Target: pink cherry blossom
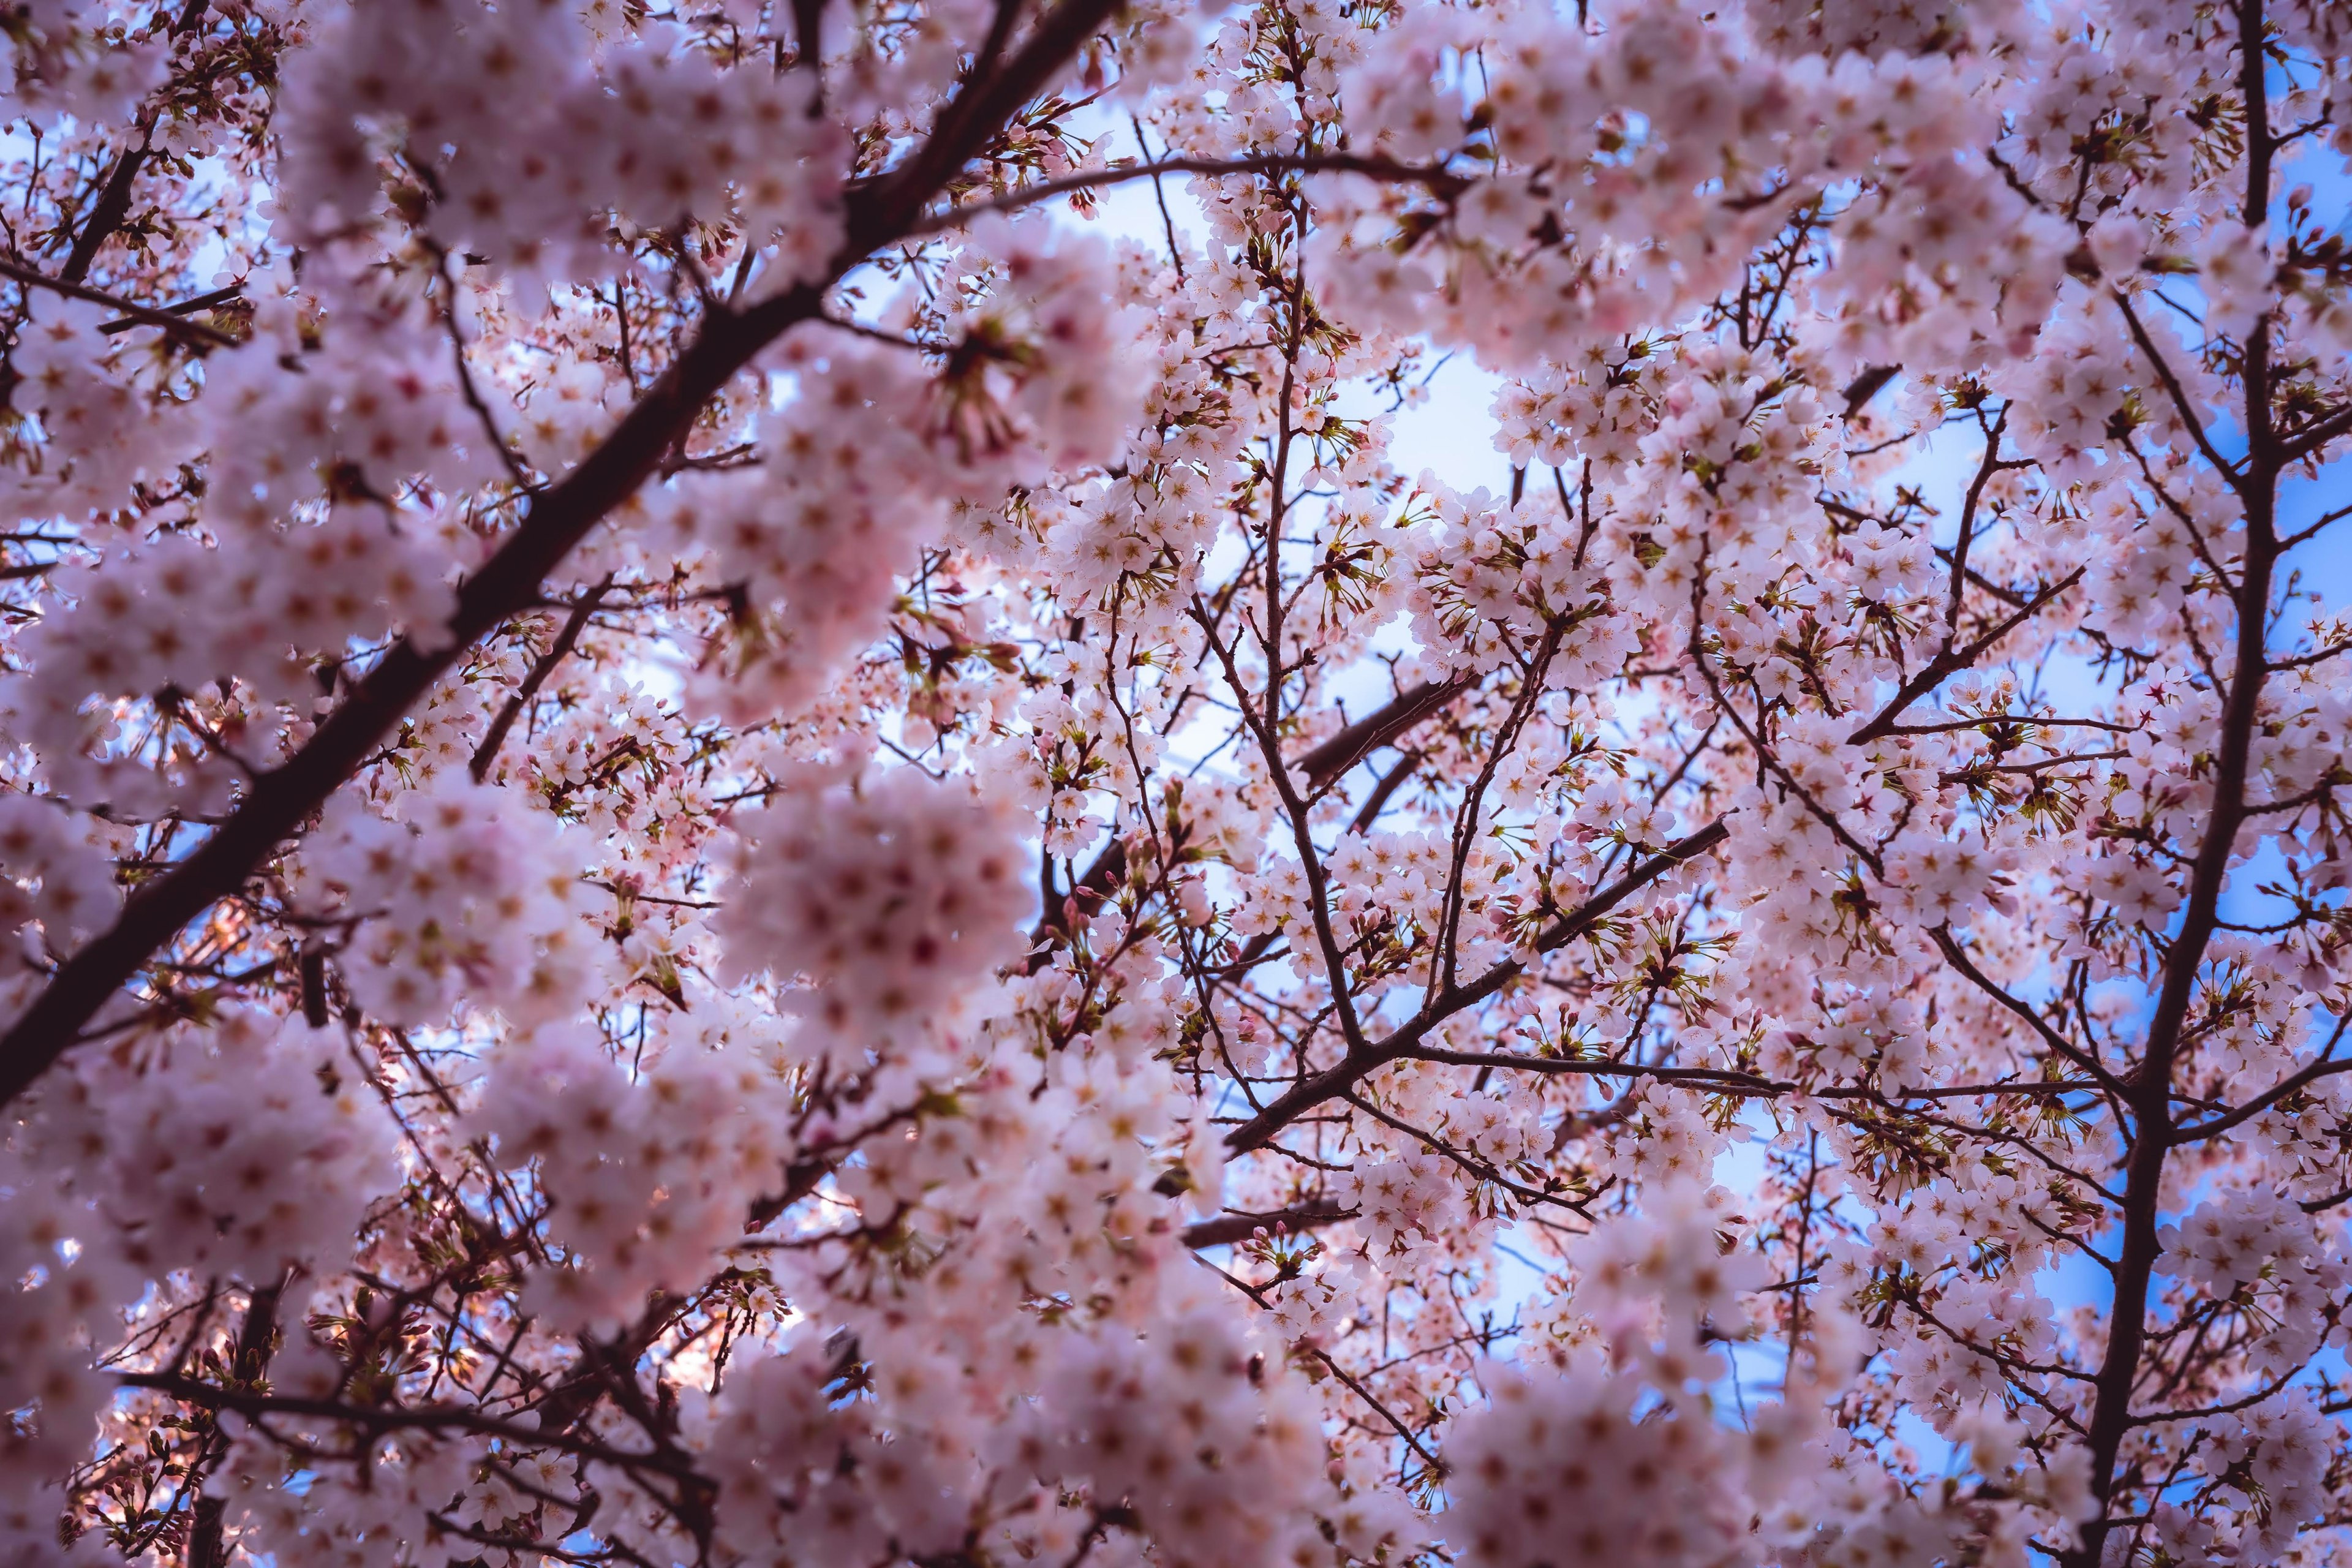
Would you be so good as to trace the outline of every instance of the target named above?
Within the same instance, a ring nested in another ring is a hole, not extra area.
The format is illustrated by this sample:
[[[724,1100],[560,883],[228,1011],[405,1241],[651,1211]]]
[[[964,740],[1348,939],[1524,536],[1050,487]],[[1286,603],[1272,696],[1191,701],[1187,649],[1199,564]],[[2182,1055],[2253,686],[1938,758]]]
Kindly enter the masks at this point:
[[[2349,1558],[2351,736],[2339,460],[2352,437],[2352,20],[2326,0],[1732,0],[795,3],[583,0],[28,0],[0,26],[0,1557],[11,1563],[1127,1568],[2314,1564]]]

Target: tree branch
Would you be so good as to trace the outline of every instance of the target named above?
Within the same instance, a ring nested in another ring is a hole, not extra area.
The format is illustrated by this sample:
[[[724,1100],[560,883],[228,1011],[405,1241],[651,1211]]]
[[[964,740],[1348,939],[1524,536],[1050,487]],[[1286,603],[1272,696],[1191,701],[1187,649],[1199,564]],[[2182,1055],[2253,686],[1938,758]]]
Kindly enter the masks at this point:
[[[1264,1147],[1283,1128],[1318,1104],[1345,1094],[1374,1069],[1412,1054],[1431,1031],[1448,1017],[1492,995],[1527,970],[1520,960],[1507,958],[1468,984],[1440,994],[1383,1040],[1349,1055],[1334,1067],[1300,1081],[1227,1135],[1228,1150],[1238,1154]],[[1597,893],[1543,932],[1535,944],[1539,953],[1554,951],[1590,931],[1618,904],[1688,860],[1711,851],[1728,837],[1726,821],[1719,819],[1664,849]]]
[[[119,312],[125,320],[101,327],[100,331],[125,330],[130,323],[155,326],[173,335],[213,347],[235,347],[241,340],[174,312],[174,309],[202,309],[193,301],[184,307],[159,309],[127,300],[72,279],[47,275],[13,259],[0,257],[0,275],[29,287],[37,288],[100,305]]]
[[[510,729],[556,668],[573,650],[583,631],[612,587],[614,577],[610,574],[578,602],[548,650],[539,658],[494,720],[469,763],[469,773],[478,784],[485,778]]]
[[[952,228],[983,214],[1016,211],[1066,195],[1178,173],[1215,177],[1287,173],[1347,173],[1402,184],[1419,184],[1449,199],[1467,189],[1471,181],[1439,167],[1402,163],[1391,159],[1343,153],[1267,154],[1230,160],[1177,156],[1129,163],[1049,179],[991,199],[958,205],[928,216],[908,232],[916,236]]]
[[[1389,743],[1445,707],[1475,683],[1471,678],[1456,676],[1442,682],[1423,682],[1394,697],[1379,710],[1353,722],[1310,749],[1291,764],[1291,770],[1305,776],[1310,796],[1321,793],[1370,752]]]
[[[2243,474],[2221,465],[2198,429],[2199,444],[2243,500],[2245,540],[2236,611],[2235,655],[2216,743],[2211,801],[2203,840],[2193,861],[2188,899],[2166,962],[2131,1094],[2137,1129],[2127,1166],[2122,1233],[2108,1334],[2088,1427],[2092,1487],[2101,1515],[2084,1526],[2078,1545],[2063,1558],[2070,1568],[2093,1568],[2102,1561],[2119,1449],[2133,1419],[2131,1405],[2144,1352],[2151,1280],[2159,1257],[2158,1228],[2168,1156],[2175,1140],[2170,1101],[2176,1061],[2245,811],[2249,762],[2267,665],[2266,632],[2276,547],[2274,518],[2279,460],[2272,439],[2266,328],[2258,326],[2249,339],[2243,369],[2243,402],[2249,449]],[[2263,8],[2260,0],[2240,0],[2240,85],[2247,114],[2249,223],[2259,224],[2267,200],[2269,153]],[[2135,318],[2134,334],[2148,347]]]
[[[122,152],[91,211],[80,229],[61,271],[62,279],[77,285],[86,277],[99,251],[128,216],[131,190],[136,177],[150,153],[153,131],[152,121],[143,131],[140,143]]]
[[[876,247],[904,237],[935,193],[1121,8],[1121,0],[1062,0],[994,76],[971,89],[955,134],[937,133],[896,174],[857,193],[849,203],[846,242],[824,280],[807,283],[742,311],[714,306],[697,337],[656,381],[602,444],[561,480],[533,497],[522,522],[463,588],[447,627],[398,641],[287,763],[255,780],[239,805],[203,845],[133,894],[113,925],[64,961],[32,1004],[0,1038],[0,1104],[15,1100],[79,1039],[81,1031],[157,952],[217,900],[231,893],[372,756],[406,712],[474,642],[542,596],[542,583],[583,538],[646,480],[718,391],[778,335],[820,313],[826,286]],[[152,311],[182,330],[195,325]]]
[[[1284,1226],[1295,1231],[1353,1218],[1358,1211],[1318,1198],[1265,1213],[1227,1213],[1186,1226],[1181,1233],[1182,1243],[1187,1248],[1199,1249],[1245,1240],[1258,1229]]]

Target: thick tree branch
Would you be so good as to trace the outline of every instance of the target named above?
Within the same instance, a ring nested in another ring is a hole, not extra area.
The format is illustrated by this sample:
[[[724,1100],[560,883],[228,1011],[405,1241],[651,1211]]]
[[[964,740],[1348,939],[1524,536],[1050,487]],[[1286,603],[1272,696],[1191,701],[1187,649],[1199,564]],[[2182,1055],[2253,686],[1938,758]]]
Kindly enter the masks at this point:
[[[86,277],[100,249],[120,228],[129,214],[132,186],[151,150],[152,127],[150,123],[137,146],[126,149],[119,158],[90,212],[79,230],[60,274],[65,282],[78,284]]]
[[[1390,743],[1451,703],[1474,683],[1469,677],[1455,677],[1441,682],[1423,682],[1394,697],[1387,703],[1309,749],[1291,764],[1292,771],[1305,777],[1309,795],[1322,793],[1371,752]]]
[[[79,1039],[81,1031],[154,954],[217,900],[238,890],[250,874],[376,752],[406,712],[472,644],[542,595],[542,583],[583,538],[652,476],[716,394],[776,337],[821,313],[824,286],[810,282],[741,311],[713,306],[702,329],[600,446],[561,480],[533,498],[522,522],[462,589],[448,626],[396,643],[287,763],[257,778],[234,813],[193,853],[132,895],[115,923],[66,960],[26,1012],[0,1037],[0,1104],[14,1100]],[[831,270],[836,278],[877,247],[904,237],[935,194],[1120,9],[1121,0],[1066,0],[1044,16],[1000,70],[957,100],[953,133],[934,134],[898,172],[851,198],[845,245]]]
[[[1187,1248],[1199,1249],[1246,1240],[1260,1228],[1271,1229],[1279,1224],[1296,1232],[1355,1217],[1357,1211],[1327,1200],[1314,1200],[1264,1213],[1227,1213],[1184,1227],[1181,1240]]]
[[[101,332],[110,332],[138,324],[154,326],[183,339],[214,347],[235,347],[240,340],[201,322],[187,319],[177,311],[204,308],[194,301],[180,307],[158,308],[139,304],[68,279],[48,276],[15,260],[0,257],[0,275],[29,287],[40,289],[105,307],[119,313],[123,320],[101,326]]]
[[[667,1471],[676,1468],[657,1453],[625,1449],[491,1415],[478,1406],[451,1404],[415,1405],[353,1405],[338,1401],[241,1392],[173,1373],[123,1373],[117,1380],[124,1387],[149,1390],[206,1411],[232,1411],[255,1421],[275,1416],[344,1423],[374,1434],[402,1430],[451,1431],[507,1439],[523,1449],[552,1448],[620,1467]]]
[[[2159,1252],[2158,1228],[2168,1156],[2177,1139],[2170,1098],[2177,1062],[2246,808],[2250,758],[2267,667],[2266,632],[2276,548],[2275,509],[2280,455],[2273,436],[2267,327],[2258,325],[2249,336],[2243,365],[2242,403],[2249,450],[2242,473],[2224,466],[2197,431],[2200,446],[2243,500],[2245,531],[2234,650],[2214,752],[2211,804],[2202,841],[2194,858],[2186,904],[2166,961],[2131,1093],[2136,1127],[2127,1169],[2122,1230],[2108,1335],[2088,1427],[2092,1488],[2102,1510],[2063,1560],[2070,1568],[2093,1568],[2103,1560],[2119,1447],[2133,1423],[2132,1405],[2147,1341],[2147,1314]],[[2267,121],[2265,28],[2261,0],[2240,0],[2240,84],[2248,124],[2246,221],[2258,226],[2268,205],[2271,142]],[[2135,333],[2170,386],[2178,381],[2133,321]]]

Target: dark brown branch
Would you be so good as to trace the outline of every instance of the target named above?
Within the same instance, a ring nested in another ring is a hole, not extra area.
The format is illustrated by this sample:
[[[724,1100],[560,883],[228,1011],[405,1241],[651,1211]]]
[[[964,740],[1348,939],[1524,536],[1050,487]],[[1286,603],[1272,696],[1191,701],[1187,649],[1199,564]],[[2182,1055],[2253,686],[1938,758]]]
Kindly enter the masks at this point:
[[[1419,769],[1423,760],[1423,752],[1406,752],[1378,782],[1360,807],[1349,826],[1349,831],[1360,835],[1368,831],[1379,817],[1395,794]]]
[[[2200,453],[2231,489],[2242,490],[2246,480],[2215,448],[2206,432],[2201,416],[2174,370],[2147,331],[2126,296],[2117,292],[2115,298],[2137,344],[2154,366],[2179,418]]]
[[[2079,565],[2070,574],[2046,588],[1987,633],[1963,647],[1948,647],[1901,688],[1881,710],[1847,738],[1847,745],[1861,745],[1894,731],[1897,720],[1916,701],[1951,676],[1969,668],[1981,655],[2081,580],[2088,568]]]
[[[1468,677],[1456,677],[1443,682],[1424,682],[1399,694],[1372,713],[1360,719],[1305,752],[1290,767],[1306,778],[1309,795],[1322,792],[1373,751],[1389,743],[1448,705],[1473,683]]]
[[[1358,1379],[1350,1373],[1325,1351],[1310,1344],[1306,1349],[1388,1424],[1400,1438],[1420,1457],[1431,1473],[1438,1472],[1439,1463],[1411,1427],[1392,1413]],[[1240,1290],[1261,1308],[1271,1306],[1265,1295],[1265,1287],[1254,1286],[1203,1258],[1199,1260]]]
[[[2304,426],[2284,442],[2282,450],[2283,461],[2292,463],[2312,457],[2330,441],[2352,429],[2352,405],[2347,405]]]
[[[282,1276],[277,1282],[253,1290],[237,1340],[231,1373],[241,1382],[257,1384],[263,1379],[279,1342],[278,1317],[286,1279]],[[224,1531],[226,1499],[221,1495],[200,1495],[193,1510],[186,1557],[186,1568],[223,1568],[227,1562]],[[226,1452],[226,1444],[215,1423],[199,1464],[208,1469]]]
[[[2147,1313],[2160,1251],[2158,1224],[2168,1159],[2177,1135],[2170,1108],[2174,1076],[2201,968],[2220,919],[2221,898],[2246,813],[2245,794],[2265,674],[2271,584],[2276,555],[2275,502],[2280,458],[2272,421],[2268,327],[2258,324],[2248,337],[2242,370],[2243,411],[2248,450],[2242,473],[2223,463],[2193,424],[2199,445],[2243,500],[2244,542],[2236,609],[2235,655],[2215,742],[2211,802],[2203,837],[2192,864],[2188,898],[2167,958],[2130,1094],[2136,1130],[2130,1150],[2109,1329],[2088,1425],[2092,1490],[2101,1509],[2062,1560],[2069,1568],[2094,1568],[2103,1558],[2122,1441],[2133,1424],[2132,1403],[2147,1341]],[[2269,200],[2271,143],[2266,91],[2265,25],[2260,0],[2239,0],[2240,89],[2245,108],[2247,147],[2247,220],[2259,225]],[[2179,380],[2125,307],[2136,337],[2179,402]]]
[[[707,403],[761,350],[789,329],[820,315],[826,279],[803,285],[741,311],[714,306],[697,337],[662,374],[605,440],[560,481],[533,497],[522,522],[462,589],[450,624],[425,644],[407,637],[395,644],[287,763],[256,779],[236,811],[199,847],[131,897],[115,924],[65,960],[30,1006],[0,1038],[0,1104],[15,1100],[79,1038],[80,1033],[157,952],[217,900],[239,890],[247,878],[372,757],[414,703],[478,640],[543,595],[543,582],[584,536],[641,486],[691,428]],[[836,278],[877,247],[905,237],[940,186],[1065,67],[1089,37],[1121,8],[1119,0],[1062,0],[995,75],[968,89],[955,135],[936,134],[897,173],[856,193],[848,204],[846,241],[828,274]],[[182,331],[211,331],[155,310],[150,313]]]
[[[1270,1230],[1281,1225],[1295,1232],[1354,1217],[1357,1211],[1326,1200],[1313,1200],[1266,1213],[1228,1213],[1186,1226],[1181,1233],[1182,1243],[1187,1248],[1199,1249],[1245,1240],[1262,1227]]]
[[[493,721],[469,763],[469,773],[478,783],[485,778],[513,724],[534,699],[558,666],[572,652],[583,629],[611,589],[614,578],[609,574],[577,603],[547,651],[534,664]]]
[[[78,284],[86,277],[100,247],[118,231],[128,216],[133,184],[150,152],[152,131],[152,123],[136,147],[127,148],[118,160],[92,209],[81,227],[59,275],[65,281]]]
[[[1876,365],[1866,367],[1848,384],[1842,394],[1846,405],[1843,417],[1851,422],[1900,372],[1900,365]]]
[[[2096,1090],[2097,1084],[2080,1080],[2027,1080],[1963,1084],[1895,1090],[1855,1085],[1815,1087],[1769,1079],[1738,1069],[1494,1052],[1465,1051],[1418,1046],[1401,1053],[1398,1058],[1557,1076],[1581,1076],[1633,1079],[1647,1079],[1693,1086],[1712,1093],[1742,1098],[1776,1098],[1802,1092],[1811,1099],[1827,1101],[1862,1101],[1892,1108],[1905,1101],[1963,1099],[2045,1099]]]
[[[2218,1135],[2264,1113],[2281,1101],[2322,1079],[2352,1071],[2352,1059],[2322,1059],[2313,1062],[2244,1105],[2200,1123],[2179,1128],[2173,1135],[2173,1142],[2181,1144]]]
[[[100,305],[118,312],[125,319],[101,330],[121,331],[135,324],[151,325],[184,339],[216,347],[234,347],[240,340],[207,325],[185,318],[168,310],[142,305],[66,279],[51,277],[15,260],[0,257],[0,275],[23,284]]]
[[[245,285],[240,283],[227,286],[159,308],[163,314],[175,317],[187,316],[242,299]],[[98,330],[103,335],[119,334],[143,324],[153,324],[133,316],[101,324]]]
[[[2067,1060],[2091,1074],[2111,1094],[2119,1096],[2127,1092],[2126,1087],[2110,1072],[2089,1051],[2068,1040],[2024,1000],[2016,996],[1983,973],[1960,948],[1947,924],[1936,928],[1929,933],[1948,963],[1981,993],[2032,1027],[2044,1043]]]
[[[1264,1147],[1283,1128],[1317,1105],[1345,1094],[1381,1066],[1409,1057],[1441,1022],[1496,994],[1526,971],[1518,959],[1507,959],[1467,984],[1441,994],[1384,1039],[1350,1054],[1336,1066],[1302,1080],[1227,1135],[1227,1147],[1236,1154]],[[1727,825],[1720,818],[1644,861],[1547,929],[1534,944],[1538,952],[1552,952],[1592,930],[1615,906],[1685,862],[1713,850],[1727,837]]]
[[[1030,934],[1031,947],[1038,947],[1057,932],[1068,934],[1072,928],[1068,914],[1073,905],[1079,921],[1091,917],[1126,879],[1128,867],[1126,844],[1116,833],[1103,849],[1099,851],[1060,902],[1045,910]],[[1046,956],[1039,953],[1032,958],[1028,973],[1034,973],[1044,967]]]
[[[1440,167],[1403,163],[1388,158],[1344,153],[1264,154],[1231,160],[1174,156],[1088,171],[1044,181],[991,199],[959,205],[929,216],[911,232],[924,234],[953,227],[982,214],[1016,211],[1061,195],[1148,178],[1157,181],[1171,173],[1221,177],[1291,173],[1346,173],[1399,184],[1421,184],[1445,199],[1459,195],[1472,182]]]
[[[583,1340],[581,1357],[535,1407],[541,1431],[557,1437],[567,1436],[607,1394],[614,1369],[631,1369],[691,1304],[691,1299],[656,1290],[638,1321],[608,1342]]]
[[[1423,683],[1397,696],[1387,704],[1308,751],[1291,766],[1307,776],[1310,793],[1318,793],[1372,751],[1390,742],[1444,707],[1470,685],[1466,679],[1439,683]],[[1125,840],[1115,836],[1089,864],[1067,893],[1082,921],[1100,909],[1128,874]],[[1029,934],[1033,950],[1069,928],[1062,904],[1045,909]],[[1374,793],[1373,803],[1383,803],[1412,771],[1406,763],[1391,773]],[[1030,973],[1042,969],[1046,959],[1041,952],[1030,960]],[[1359,831],[1370,819],[1360,817]]]
[[[121,1386],[149,1390],[207,1411],[232,1411],[257,1421],[274,1415],[345,1423],[375,1433],[401,1430],[453,1431],[504,1438],[522,1449],[552,1448],[631,1469],[670,1470],[659,1454],[621,1448],[494,1415],[477,1406],[449,1404],[417,1405],[353,1405],[338,1401],[249,1393],[173,1374],[133,1373],[117,1375]]]

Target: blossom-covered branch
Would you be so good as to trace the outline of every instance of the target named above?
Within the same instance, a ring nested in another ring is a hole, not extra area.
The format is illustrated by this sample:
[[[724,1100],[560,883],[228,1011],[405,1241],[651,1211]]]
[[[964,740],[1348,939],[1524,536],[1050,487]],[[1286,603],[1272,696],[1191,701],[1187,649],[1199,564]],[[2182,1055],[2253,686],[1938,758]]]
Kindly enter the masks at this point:
[[[2352,612],[2329,573],[2352,424],[2352,22],[2319,0],[1479,3],[704,0],[37,0],[0,26],[11,131],[0,142],[0,1555],[49,1563],[1130,1568],[1733,1568],[2334,1562],[2352,1511]]]

